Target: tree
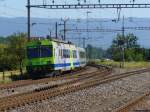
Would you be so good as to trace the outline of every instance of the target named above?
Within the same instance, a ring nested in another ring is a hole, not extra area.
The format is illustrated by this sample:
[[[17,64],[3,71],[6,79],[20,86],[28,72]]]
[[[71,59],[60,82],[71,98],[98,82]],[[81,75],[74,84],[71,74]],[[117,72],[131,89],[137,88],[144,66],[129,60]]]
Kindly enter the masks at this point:
[[[8,48],[9,56],[11,57],[13,58],[11,58],[14,64],[19,65],[19,67],[21,75],[23,74],[22,68],[23,66],[23,62],[25,58],[26,54],[26,42],[27,44],[26,34],[22,33],[16,33],[8,37],[9,42],[8,44]]]
[[[88,44],[86,48],[86,52],[87,50],[86,54],[88,59],[92,59],[92,45],[90,45]]]
[[[9,60],[7,53],[7,49],[6,51],[7,47],[8,46],[4,44],[0,44],[0,71],[2,71],[3,73],[3,81],[5,77],[4,73],[5,75],[4,71],[7,69],[7,70],[10,69],[10,65]]]
[[[88,60],[89,59],[99,59],[105,56],[106,55],[106,51],[101,48],[96,47],[92,47],[94,46],[88,44],[86,48],[86,52]]]
[[[138,38],[135,36],[133,36],[135,35],[131,33],[129,34],[125,37],[126,42],[125,45],[126,43],[126,48],[136,48],[140,47],[137,42]]]
[[[137,42],[138,38],[133,34],[131,33],[127,34],[129,35],[123,36],[119,34],[117,34],[117,37],[113,40],[112,45],[112,47],[116,47],[123,46],[126,48],[136,48],[140,47]]]
[[[110,48],[112,51],[112,58],[116,61],[120,61],[122,60],[121,58],[122,56],[121,51],[122,53],[122,48],[124,48],[125,60],[128,61],[136,61],[140,60],[138,61],[144,60],[144,57],[142,48],[140,48],[140,44],[139,46],[137,42],[138,38],[133,34],[131,33],[125,36],[123,36],[119,34],[117,36],[112,42],[112,44]]]

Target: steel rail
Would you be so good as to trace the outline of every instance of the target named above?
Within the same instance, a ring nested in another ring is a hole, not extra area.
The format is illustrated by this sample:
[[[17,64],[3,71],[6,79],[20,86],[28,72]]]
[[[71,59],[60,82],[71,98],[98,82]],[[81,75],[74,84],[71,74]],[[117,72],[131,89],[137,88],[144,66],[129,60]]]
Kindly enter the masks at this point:
[[[128,112],[128,111],[130,108],[131,107],[137,104],[138,103],[147,96],[149,96],[150,95],[150,91],[149,91],[147,92],[146,92],[142,94],[130,101],[124,105],[116,109],[114,112]]]
[[[70,79],[74,77],[76,77],[80,75],[84,75],[84,72],[83,74],[81,73],[87,70],[86,68],[85,70],[83,69],[81,70],[80,70],[76,72],[75,72],[72,74],[67,74],[55,77],[51,78],[47,78],[36,80],[30,80],[32,79],[26,80],[22,80],[13,82],[8,84],[4,84],[0,85],[0,90],[6,89],[10,89],[20,87],[26,86],[34,84],[46,83],[50,81],[53,81],[65,79]],[[75,75],[76,74],[78,75]],[[74,75],[76,76],[73,76]]]
[[[150,69],[144,69],[140,70],[131,72],[124,73],[119,75],[120,74],[115,75],[110,77],[111,76],[107,76],[110,78],[106,78],[106,76],[102,81],[102,78],[97,78],[99,77],[94,78],[94,80],[89,80],[83,83],[80,82],[79,84],[78,80],[76,83],[70,84],[70,83],[66,85],[60,86],[62,87],[52,89],[38,92],[35,92],[35,93],[22,96],[17,96],[19,97],[12,98],[5,100],[4,99],[4,103],[1,99],[0,102],[1,102],[0,104],[0,108],[1,110],[5,110],[15,107],[25,105],[27,103],[37,102],[38,101],[47,99],[53,97],[60,95],[64,95],[64,94],[72,92],[94,86],[108,82],[119,79],[130,76],[131,75],[138,74],[146,72],[149,72],[150,70]],[[107,73],[109,73],[108,71]],[[17,102],[18,101],[20,102]]]
[[[48,89],[38,92],[37,90],[33,92],[29,93],[25,93],[20,95],[15,95],[8,97],[0,99],[0,110],[10,109],[8,108],[13,107],[17,107],[19,105],[23,105],[25,100],[26,103],[31,103],[32,101],[35,102],[41,100],[41,98],[44,98],[42,97],[48,94],[53,96],[53,94],[60,93],[68,90],[74,88],[75,90],[76,86],[81,85],[77,83],[79,83],[83,84],[82,80],[83,81],[84,81],[90,78],[91,78],[92,81],[92,76],[96,78],[96,80],[98,76],[97,76],[100,72],[99,73],[97,72],[96,74],[92,74],[91,76],[82,77],[84,78],[76,80],[69,82],[68,82],[56,87],[57,88],[50,89],[46,90]],[[106,71],[102,71],[104,72],[101,72],[101,74],[106,75]],[[110,71],[107,71],[107,73],[110,73]],[[91,80],[86,81],[88,82]],[[62,94],[64,94],[63,92]],[[46,98],[47,100],[47,97]]]
[[[16,96],[20,96],[26,94],[32,93],[33,92],[42,90],[47,89],[51,89],[52,88],[61,86],[66,85],[73,83],[78,82],[82,80],[83,80],[93,77],[98,77],[94,75],[98,75],[99,77],[99,73],[103,73],[105,70],[102,71],[96,71],[91,74],[91,73],[84,75],[79,75],[77,79],[76,77],[75,79],[68,82],[65,82],[60,84],[56,84],[52,85],[39,88],[32,91],[19,94],[15,94],[10,96],[0,98],[0,100],[3,99],[8,98],[12,98]],[[100,76],[103,77],[103,75]]]

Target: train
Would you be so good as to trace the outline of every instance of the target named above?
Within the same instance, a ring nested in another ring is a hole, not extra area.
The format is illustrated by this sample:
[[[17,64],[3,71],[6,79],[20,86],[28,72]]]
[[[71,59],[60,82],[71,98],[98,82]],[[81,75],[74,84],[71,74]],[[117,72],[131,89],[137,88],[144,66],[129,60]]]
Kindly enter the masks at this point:
[[[27,62],[26,69],[29,74],[34,76],[31,77],[35,77],[35,73],[37,76],[44,75],[48,75],[52,76],[59,75],[64,72],[67,71],[72,71],[86,66],[86,51],[84,48],[78,47],[74,44],[70,42],[66,42],[61,40],[53,39],[44,39],[40,40],[36,40],[32,41],[27,44]],[[38,75],[37,74],[38,72]]]

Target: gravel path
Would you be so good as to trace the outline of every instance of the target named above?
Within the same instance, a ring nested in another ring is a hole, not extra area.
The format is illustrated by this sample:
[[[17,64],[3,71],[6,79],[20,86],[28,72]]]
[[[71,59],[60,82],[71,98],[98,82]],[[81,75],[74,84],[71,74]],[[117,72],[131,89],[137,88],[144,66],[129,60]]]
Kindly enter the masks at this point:
[[[102,84],[98,86],[72,93],[67,94],[63,96],[58,96],[54,98],[49,98],[51,99],[47,100],[41,102],[35,103],[22,107],[15,109],[9,111],[12,112],[110,112],[121,106],[129,101],[138,95],[145,91],[150,90],[150,73],[143,73],[145,74],[141,74],[133,76],[132,76],[108,83],[104,84]]]

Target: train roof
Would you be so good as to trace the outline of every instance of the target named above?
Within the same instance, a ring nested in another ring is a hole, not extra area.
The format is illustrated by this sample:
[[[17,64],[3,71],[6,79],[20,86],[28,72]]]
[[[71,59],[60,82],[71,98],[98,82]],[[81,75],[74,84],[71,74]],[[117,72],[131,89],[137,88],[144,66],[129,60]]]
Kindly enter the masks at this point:
[[[49,38],[50,39],[41,39],[31,40],[27,45],[27,46],[31,46],[44,45],[51,45],[52,43],[53,42],[67,44],[72,45],[76,45],[74,43],[67,41],[69,42],[65,41],[62,40]]]
[[[51,39],[51,41],[58,42],[59,43],[70,44],[75,45],[75,44],[69,41],[65,41],[57,39]]]
[[[85,51],[85,48],[78,47],[79,50],[81,51]]]
[[[52,42],[61,43],[65,44],[74,45],[75,47],[75,44],[71,42],[67,41],[59,40],[61,39],[47,38],[37,38],[39,39],[36,38],[35,40],[35,38],[31,40],[27,45],[27,47],[34,47],[40,45],[52,45]],[[81,51],[85,51],[85,48],[77,47],[76,45],[76,49],[77,48]]]

